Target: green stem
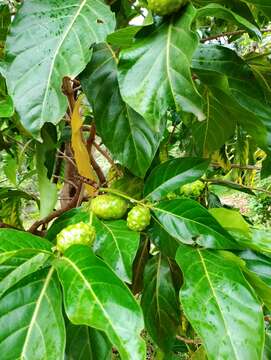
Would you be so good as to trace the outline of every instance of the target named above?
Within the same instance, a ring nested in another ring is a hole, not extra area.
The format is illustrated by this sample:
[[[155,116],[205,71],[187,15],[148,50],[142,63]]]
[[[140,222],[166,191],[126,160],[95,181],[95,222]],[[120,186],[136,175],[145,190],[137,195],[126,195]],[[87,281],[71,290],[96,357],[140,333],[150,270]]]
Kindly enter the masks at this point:
[[[115,195],[119,196],[128,200],[133,203],[141,203],[141,201],[139,201],[121,192],[120,192],[117,190],[110,188],[99,188],[99,191],[102,192],[111,193]]]

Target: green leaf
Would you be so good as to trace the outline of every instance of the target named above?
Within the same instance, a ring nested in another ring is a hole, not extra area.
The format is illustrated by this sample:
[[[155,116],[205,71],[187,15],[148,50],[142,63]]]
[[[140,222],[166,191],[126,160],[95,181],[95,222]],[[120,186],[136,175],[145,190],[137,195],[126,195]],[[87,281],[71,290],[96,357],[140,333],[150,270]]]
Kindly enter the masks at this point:
[[[106,44],[101,44],[95,47],[92,60],[87,67],[81,76],[81,81],[83,89],[89,101],[92,105],[94,109],[95,121],[98,132],[107,148],[109,149],[115,159],[125,166],[136,176],[143,177],[151,164],[163,135],[164,123],[159,132],[154,133],[143,117],[137,113],[123,101],[120,94],[117,76],[117,68],[115,55],[112,49]]]
[[[196,249],[186,246],[181,246],[177,252],[176,259],[184,275],[184,284],[180,292],[180,299],[185,313],[194,328],[203,341],[209,360],[226,359],[234,359],[261,360],[262,356],[264,341],[264,325],[262,309],[255,295],[243,276],[238,266],[233,262],[224,258],[218,253],[205,250]]]
[[[6,176],[11,183],[16,187],[17,183],[17,162],[15,158],[10,155],[7,155],[5,158],[5,162],[3,168],[3,170]]]
[[[153,208],[154,213],[164,229],[166,231],[173,237],[182,243],[191,244],[197,244],[206,248],[227,249],[236,249],[240,248],[231,236],[226,232],[212,215],[202,206],[194,200],[181,198],[181,199],[163,201],[154,207]]]
[[[153,201],[157,201],[166,196],[169,192],[177,190],[181,186],[187,183],[193,182],[203,176],[209,165],[209,161],[205,159],[195,158],[181,158],[167,161],[156,167],[154,169],[148,177],[145,183],[144,188],[144,196]]]
[[[45,265],[49,259],[51,255],[43,253],[34,254],[30,252],[31,256],[27,257],[19,266],[17,263],[17,266],[9,272],[5,274],[4,278],[1,278],[0,285],[0,297],[2,297],[5,292],[10,288],[16,284],[22,279],[27,276],[37,271]],[[5,267],[8,265],[6,261],[1,266]]]
[[[244,0],[249,4],[250,4],[254,5],[260,9],[263,13],[271,18],[271,5],[269,1],[270,0]]]
[[[81,360],[111,360],[112,356],[112,347],[105,335],[101,332],[91,328],[87,326],[76,326],[70,323],[69,322],[67,329],[67,339],[66,352],[67,360],[74,360],[72,359]]]
[[[0,347],[1,359],[5,360],[16,359],[26,359],[37,360],[41,359],[54,360],[63,360],[64,356],[65,340],[65,334],[64,321],[62,315],[61,293],[53,268],[30,277],[19,284],[0,299]]]
[[[271,253],[271,235],[269,230],[264,229],[260,229],[251,227],[250,229],[250,233],[249,234],[242,232],[244,231],[239,231],[235,230],[230,232],[234,237],[238,243],[242,245],[243,248],[249,248],[261,252]]]
[[[266,331],[265,340],[265,344],[263,358],[262,360],[269,360],[271,356],[271,331],[270,329]]]
[[[34,253],[44,252],[50,254],[52,245],[51,243],[44,239],[26,232],[12,229],[0,229],[0,264],[12,257],[16,255],[31,251]]]
[[[61,230],[70,225],[80,223],[78,222],[83,222],[88,223],[90,219],[90,215],[88,212],[81,208],[75,208],[68,211],[63,214],[53,222],[53,223],[48,230],[46,237],[48,240],[53,241],[55,240],[56,236]]]
[[[271,148],[271,107],[261,87],[247,63],[237,55],[235,51],[225,47],[216,45],[205,45],[198,48],[193,57],[192,67],[202,81],[208,88],[220,104],[223,104],[224,111],[228,116],[229,121],[235,121],[240,125],[257,141],[258,145],[267,150]],[[218,130],[221,134],[220,128],[224,128],[227,132],[228,122],[227,120],[224,125],[218,122],[219,126]]]
[[[46,121],[55,124],[62,119],[67,107],[67,100],[61,90],[63,76],[75,77],[84,69],[91,56],[90,46],[95,42],[102,42],[110,32],[114,30],[115,23],[113,14],[107,6],[100,0],[83,0],[79,2],[75,0],[70,1],[66,5],[60,0],[52,2],[48,0],[41,2],[37,0],[29,0],[22,4],[12,24],[10,33],[7,39],[7,53],[10,64],[6,76],[8,88],[21,119],[24,127],[36,137],[40,136],[39,131]]]
[[[141,305],[143,310],[146,328],[148,332],[157,345],[165,352],[170,351],[175,341],[180,316],[178,300],[171,273],[170,262],[160,254],[158,254],[149,261],[146,266],[144,276],[144,288],[141,301]]]
[[[55,183],[51,182],[49,177],[48,170],[46,166],[46,162],[48,161],[48,155],[55,147],[56,138],[55,133],[51,134],[47,131],[48,127],[42,129],[43,144],[37,143],[36,148],[36,166],[38,177],[38,182],[40,198],[40,217],[43,218],[49,215],[53,210],[57,201],[57,187]]]
[[[205,17],[207,16],[224,19],[234,23],[238,23],[239,27],[243,28],[249,32],[251,34],[255,36],[259,39],[261,39],[261,33],[259,29],[253,24],[241,16],[237,14],[229,9],[216,3],[212,4],[210,4],[197,10],[197,17]]]
[[[143,317],[139,306],[128,289],[122,282],[104,262],[94,255],[91,249],[85,246],[77,245],[69,248],[64,255],[55,262],[64,293],[64,299],[66,312],[71,322],[75,324],[84,324],[95,328],[105,332],[111,342],[118,350],[123,360],[145,360],[145,345],[143,341],[140,337],[140,333],[143,328]]]
[[[240,213],[239,211],[223,208],[214,208],[209,210],[209,211],[215,219],[219,222],[221,226],[228,230],[233,230],[241,231],[245,233],[249,236],[250,232],[250,229],[248,224]]]
[[[93,248],[96,254],[102,258],[113,270],[119,277],[121,279],[126,282],[131,283],[132,277],[132,266],[138,249],[140,238],[140,234],[131,230],[127,227],[127,223],[123,220],[111,221],[105,221],[103,222],[95,218],[93,224],[96,230],[96,239]]]
[[[198,44],[198,39],[196,34],[190,30],[192,22],[197,12],[192,5],[188,5],[183,13],[180,15],[173,16],[156,28],[143,38],[138,38],[133,46],[122,51],[120,56],[119,75],[120,89],[124,100],[136,111],[143,116],[152,127],[158,131],[160,125],[160,121],[169,109],[176,109],[194,113],[202,121],[205,117],[202,111],[201,99],[195,87],[191,78],[190,67],[192,56]]]
[[[155,219],[155,220],[148,229],[148,234],[152,243],[157,247],[159,248],[163,255],[175,259],[176,253],[177,250],[180,244],[178,240],[177,240],[168,233],[159,222]]]

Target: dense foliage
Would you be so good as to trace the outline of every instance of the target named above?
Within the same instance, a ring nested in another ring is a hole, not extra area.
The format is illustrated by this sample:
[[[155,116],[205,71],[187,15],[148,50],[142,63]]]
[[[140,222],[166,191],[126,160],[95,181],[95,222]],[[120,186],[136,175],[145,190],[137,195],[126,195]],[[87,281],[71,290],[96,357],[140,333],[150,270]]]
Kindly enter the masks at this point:
[[[0,0],[0,341],[0,360],[120,359],[125,360],[166,359],[266,360],[271,358],[271,237],[270,224],[271,184],[271,2],[267,0],[114,0],[106,2],[99,0]],[[237,208],[223,203],[217,188],[227,188],[251,198],[256,216],[243,216]]]

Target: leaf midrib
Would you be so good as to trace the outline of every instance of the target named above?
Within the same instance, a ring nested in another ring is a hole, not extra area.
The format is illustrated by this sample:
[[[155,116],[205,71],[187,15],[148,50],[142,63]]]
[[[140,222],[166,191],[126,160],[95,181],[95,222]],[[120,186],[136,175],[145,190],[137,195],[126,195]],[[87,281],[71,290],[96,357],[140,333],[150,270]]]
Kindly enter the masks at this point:
[[[60,259],[67,262],[75,270],[78,275],[83,281],[83,282],[95,300],[97,304],[100,308],[112,330],[118,339],[120,343],[122,343],[121,339],[118,335],[118,334],[115,330],[110,318],[104,308],[102,304],[97,297],[91,285],[87,280],[77,265],[68,258],[64,256]],[[122,347],[122,351],[126,351],[125,352],[128,357],[128,359],[130,355],[127,352],[124,346],[120,346]]]
[[[228,329],[226,321],[223,315],[223,311],[222,310],[217,296],[210,277],[205,263],[204,258],[203,258],[200,250],[198,248],[197,251],[199,255],[205,275],[210,286],[211,291],[218,307],[224,326],[226,332],[230,341],[231,346],[233,350],[234,355],[236,359],[237,360],[239,359],[238,355],[234,346],[231,335]]]

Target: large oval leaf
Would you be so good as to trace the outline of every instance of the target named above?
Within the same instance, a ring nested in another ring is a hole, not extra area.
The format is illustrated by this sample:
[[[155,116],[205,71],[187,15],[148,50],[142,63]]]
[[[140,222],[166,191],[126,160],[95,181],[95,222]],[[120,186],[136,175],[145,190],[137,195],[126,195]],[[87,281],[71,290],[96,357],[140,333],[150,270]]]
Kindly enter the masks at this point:
[[[53,1],[49,0],[29,0],[24,2],[12,23],[10,34],[7,39],[7,55],[11,63],[6,74],[8,89],[25,128],[34,135],[38,137],[39,131],[45,122],[57,123],[65,113],[67,105],[67,101],[61,90],[63,76],[75,77],[83,70],[90,58],[90,46],[95,42],[102,42],[108,34],[114,30],[115,23],[113,14],[101,0],[71,0],[67,3],[60,0]]]
[[[83,89],[94,109],[95,121],[99,135],[101,136],[104,143],[110,151],[115,159],[125,166],[134,174],[140,177],[144,176],[153,159],[163,135],[163,125],[160,132],[154,133],[144,118],[137,113],[123,101],[120,94],[117,76],[117,67],[115,54],[109,45],[103,44],[96,46],[91,61],[81,76],[81,81]]]
[[[64,360],[65,334],[64,321],[62,315],[62,309],[61,292],[57,280],[54,275],[54,269],[52,268],[36,275],[32,276],[21,282],[4,296],[0,300],[0,347],[1,359],[5,360],[22,359],[41,360],[39,359],[54,360]]]
[[[208,167],[209,161],[205,159],[195,158],[183,158],[177,159],[170,160],[156,167],[151,173],[148,177],[145,183],[144,190],[144,196],[151,200],[156,201],[166,196],[168,192],[174,191],[181,186],[187,183],[193,182],[202,176]]]
[[[93,224],[96,230],[96,239],[94,245],[94,250],[97,255],[101,256],[104,260],[122,280],[130,283],[132,279],[132,268],[134,259],[136,255],[139,244],[140,236],[139,232],[131,231],[127,226],[126,221],[122,220],[102,222],[95,218]]]
[[[205,250],[195,249],[182,245],[177,252],[176,259],[184,275],[184,284],[180,292],[180,299],[185,313],[194,328],[202,339],[210,360],[225,359],[239,360],[243,359],[250,360],[261,360],[264,343],[264,325],[262,309],[255,295],[243,276],[238,266],[233,262],[226,259],[218,253]]]
[[[162,23],[158,28],[154,27],[152,32],[141,40],[140,36],[133,46],[121,52],[119,70],[119,78],[121,93],[124,99],[132,108],[143,116],[155,129],[159,129],[159,122],[169,109],[174,108],[188,112],[192,112],[202,121],[205,117],[201,108],[201,99],[195,87],[191,78],[190,67],[192,56],[198,44],[198,39],[196,34],[190,30],[191,24],[195,16],[196,11],[192,5],[188,5],[184,11]]]
[[[197,202],[193,200],[183,198],[181,199],[163,201],[154,207],[153,208],[154,213],[164,229],[173,237],[181,242],[189,244],[198,244],[206,248],[229,249],[240,249],[240,247],[227,232],[206,209]]]
[[[64,255],[55,262],[64,292],[64,299],[66,312],[71,322],[75,324],[84,324],[96,328],[105,332],[111,342],[118,350],[123,360],[145,360],[145,345],[143,341],[140,337],[140,333],[143,328],[143,317],[139,306],[128,289],[122,282],[104,262],[94,255],[93,251],[88,247],[81,245],[77,245],[69,248]]]
[[[144,314],[146,328],[151,337],[164,352],[170,351],[175,341],[180,316],[179,311],[179,307],[177,295],[173,283],[169,261],[160,254],[152,258],[146,265],[144,276],[144,288],[142,296],[141,304]]]

